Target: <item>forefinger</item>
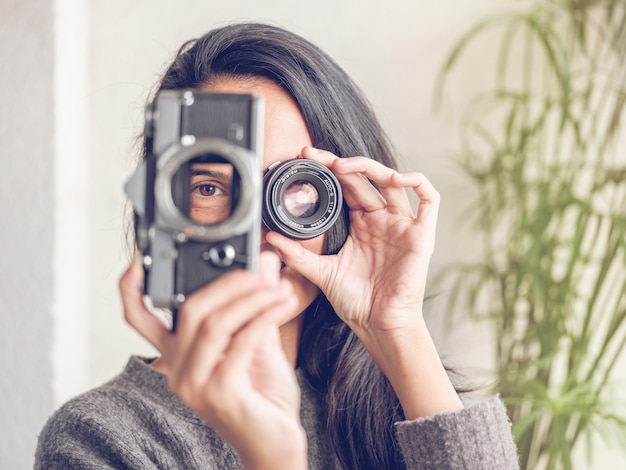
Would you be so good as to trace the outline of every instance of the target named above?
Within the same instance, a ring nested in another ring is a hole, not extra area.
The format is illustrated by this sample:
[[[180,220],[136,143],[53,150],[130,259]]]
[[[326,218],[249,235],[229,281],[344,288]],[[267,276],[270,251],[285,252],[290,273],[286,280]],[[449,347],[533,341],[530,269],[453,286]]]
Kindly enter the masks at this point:
[[[355,185],[353,190],[355,198],[363,198],[365,194],[372,193],[372,191],[378,192],[384,201],[386,207],[390,212],[402,215],[411,216],[412,212],[410,202],[405,191],[404,187],[392,184],[394,177],[398,175],[397,171],[379,162],[369,158],[356,156],[357,157],[343,158],[333,162],[332,169],[342,181],[350,182]],[[359,181],[355,178],[359,177],[362,182],[360,186],[357,186]],[[376,183],[378,190],[370,183],[370,181]],[[362,183],[368,183],[370,187],[366,188]]]
[[[132,327],[162,354],[167,350],[168,343],[171,339],[172,335],[171,331],[151,312],[146,307],[143,300],[144,295],[142,286],[144,274],[138,257],[137,256],[119,280],[119,287],[126,321]]]
[[[359,156],[340,158],[330,152],[309,147],[305,147],[302,151],[302,156],[315,160],[331,168],[341,182],[347,204],[352,210],[364,210],[368,212],[385,208],[394,213],[410,216],[412,212],[410,201],[405,191],[405,187],[414,186],[410,184],[397,184],[404,179],[397,179],[400,173],[371,158]],[[371,183],[376,183],[378,189]]]

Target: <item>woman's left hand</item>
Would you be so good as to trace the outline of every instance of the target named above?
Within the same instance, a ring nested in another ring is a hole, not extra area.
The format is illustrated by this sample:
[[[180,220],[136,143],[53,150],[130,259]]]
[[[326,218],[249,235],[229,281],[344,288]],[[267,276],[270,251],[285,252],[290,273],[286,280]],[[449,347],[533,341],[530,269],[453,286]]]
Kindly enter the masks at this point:
[[[428,267],[434,249],[435,233],[440,196],[429,181],[420,173],[401,174],[371,159],[363,157],[339,158],[328,152],[305,147],[301,156],[326,164],[340,180],[345,201],[350,210],[350,236],[337,256],[319,256],[277,234],[269,234],[268,241],[278,248],[286,264],[299,271],[323,291],[341,318],[354,330],[370,330],[387,331],[411,327],[421,315]],[[417,215],[413,212],[405,188],[413,188],[420,201]],[[381,188],[379,193],[367,179],[375,182]]]
[[[265,239],[277,248],[286,264],[320,287],[341,319],[356,333],[393,385],[407,415],[416,417],[460,408],[460,402],[442,366],[424,322],[422,312],[428,268],[433,253],[440,196],[430,182],[420,173],[401,174],[371,159],[363,157],[339,158],[332,153],[307,147],[302,152],[302,157],[320,162],[332,170],[340,181],[345,201],[350,211],[350,233],[338,255],[321,256],[307,250],[299,244],[276,233],[269,233]],[[415,214],[406,191],[410,187],[420,200]],[[432,383],[433,389],[420,398],[417,388],[425,382]],[[377,183],[379,192],[369,181]]]

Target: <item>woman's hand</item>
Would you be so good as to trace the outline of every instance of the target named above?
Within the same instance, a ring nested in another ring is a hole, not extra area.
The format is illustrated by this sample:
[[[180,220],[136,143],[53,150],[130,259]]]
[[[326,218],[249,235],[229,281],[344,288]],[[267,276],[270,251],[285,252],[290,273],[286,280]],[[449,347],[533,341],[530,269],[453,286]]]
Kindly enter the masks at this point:
[[[406,415],[423,416],[437,411],[459,408],[460,403],[441,364],[423,320],[422,311],[428,267],[434,248],[439,201],[439,195],[429,181],[420,173],[401,174],[373,160],[363,157],[339,158],[329,152],[308,148],[302,150],[302,157],[318,161],[331,169],[341,182],[345,201],[350,210],[350,235],[338,254],[333,256],[320,256],[308,251],[298,244],[276,233],[269,233],[265,238],[278,249],[285,263],[319,286],[331,303],[339,316],[359,337],[391,382],[403,405]],[[433,396],[445,391],[446,401],[438,406],[439,400],[426,397],[415,402],[417,382],[434,379],[442,386],[433,391]],[[415,215],[405,189],[412,188],[420,202]],[[369,180],[376,183],[380,191],[376,190]]]
[[[144,305],[142,291],[143,272],[138,263],[134,263],[121,278],[120,285],[126,320],[160,351],[160,367],[166,372],[170,389],[196,412],[236,450],[246,468],[306,468],[306,439],[299,420],[300,395],[293,369],[284,356],[277,327],[292,316],[297,303],[290,284],[279,280],[279,261],[274,253],[262,253],[259,273],[236,271],[228,273],[189,296],[180,309],[175,334],[165,327]]]
[[[268,234],[268,241],[279,249],[287,265],[298,270],[310,280],[319,286],[332,303],[337,313],[351,328],[384,331],[405,328],[417,321],[421,313],[429,262],[434,249],[435,231],[440,196],[424,176],[418,173],[401,174],[373,160],[364,157],[338,158],[329,152],[305,148],[301,155],[326,165],[336,174],[342,186],[345,201],[350,210],[350,236],[337,256],[319,257],[275,233]],[[418,212],[414,215],[405,189],[412,188],[420,200]],[[381,188],[379,193],[367,179],[374,181]]]

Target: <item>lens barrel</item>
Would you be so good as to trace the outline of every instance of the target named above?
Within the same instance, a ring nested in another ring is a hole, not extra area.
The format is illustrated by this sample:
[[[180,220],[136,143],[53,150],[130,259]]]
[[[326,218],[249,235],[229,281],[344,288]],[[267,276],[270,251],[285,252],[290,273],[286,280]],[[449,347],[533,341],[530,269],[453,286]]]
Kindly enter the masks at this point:
[[[264,176],[263,209],[263,222],[269,229],[283,234],[293,239],[301,240],[314,238],[326,232],[336,221],[340,214],[343,201],[341,187],[335,175],[323,165],[314,161],[302,159],[295,159],[277,163],[270,166]]]

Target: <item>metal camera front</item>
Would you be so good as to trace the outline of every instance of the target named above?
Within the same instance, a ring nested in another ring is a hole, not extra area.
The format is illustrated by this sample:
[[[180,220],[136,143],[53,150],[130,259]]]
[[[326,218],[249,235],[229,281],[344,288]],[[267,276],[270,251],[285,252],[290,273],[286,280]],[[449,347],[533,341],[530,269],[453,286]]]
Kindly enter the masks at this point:
[[[159,158],[157,164],[157,174],[154,185],[154,192],[158,218],[157,223],[161,229],[170,231],[180,241],[191,239],[202,242],[214,242],[245,233],[254,221],[257,192],[262,180],[252,151],[218,138],[202,138],[188,145],[177,143],[169,147]],[[207,154],[217,155],[233,166],[233,170],[240,176],[240,192],[236,205],[228,218],[215,224],[199,224],[181,212],[173,197],[172,183],[175,175],[181,167],[195,158]]]

